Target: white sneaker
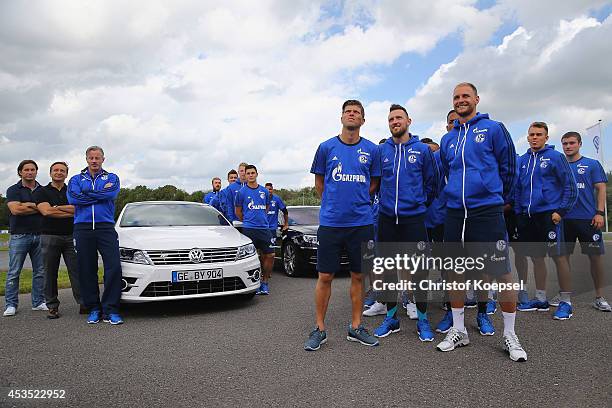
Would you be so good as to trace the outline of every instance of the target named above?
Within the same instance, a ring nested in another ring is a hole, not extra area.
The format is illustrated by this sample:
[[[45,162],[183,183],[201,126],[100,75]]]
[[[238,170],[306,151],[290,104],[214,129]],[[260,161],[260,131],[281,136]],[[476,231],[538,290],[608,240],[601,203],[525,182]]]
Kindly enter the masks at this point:
[[[16,313],[16,308],[12,306],[8,306],[5,310],[3,314],[4,317],[14,316]]]
[[[47,311],[49,310],[46,304],[44,302],[39,305],[35,307],[32,307],[32,310],[37,311]]]
[[[454,350],[457,347],[466,346],[470,343],[467,331],[463,332],[459,331],[455,327],[451,327],[443,341],[437,345],[437,349],[445,352]]]
[[[383,315],[387,313],[387,308],[386,304],[381,303],[375,300],[374,304],[367,309],[363,311],[363,316],[370,316]]]
[[[548,301],[549,305],[554,307],[558,307],[560,302],[561,302],[560,295],[558,294]]]
[[[418,318],[416,306],[416,304],[412,302],[408,302],[407,305],[406,309],[407,311],[407,316],[408,316],[410,320],[417,320]]]
[[[598,310],[606,312],[612,312],[612,309],[609,303],[602,297],[597,297],[592,304],[593,307]]]
[[[504,348],[509,354],[510,360],[522,362],[527,361],[527,355],[522,347],[516,334],[512,333],[504,336]]]

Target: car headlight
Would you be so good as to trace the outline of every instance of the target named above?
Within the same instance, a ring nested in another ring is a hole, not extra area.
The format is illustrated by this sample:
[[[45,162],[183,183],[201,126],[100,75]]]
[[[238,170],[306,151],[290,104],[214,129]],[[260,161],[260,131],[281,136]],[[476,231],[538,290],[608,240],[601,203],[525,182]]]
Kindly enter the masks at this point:
[[[127,248],[119,248],[120,254],[120,260],[124,262],[152,265],[152,262],[148,256],[145,251],[135,249]]]
[[[254,244],[250,243],[249,244],[241,246],[238,249],[237,260],[247,258],[251,256],[253,256],[257,254]]]
[[[303,235],[303,237],[302,237],[305,243],[315,246],[319,245],[318,244],[318,239],[316,235]]]

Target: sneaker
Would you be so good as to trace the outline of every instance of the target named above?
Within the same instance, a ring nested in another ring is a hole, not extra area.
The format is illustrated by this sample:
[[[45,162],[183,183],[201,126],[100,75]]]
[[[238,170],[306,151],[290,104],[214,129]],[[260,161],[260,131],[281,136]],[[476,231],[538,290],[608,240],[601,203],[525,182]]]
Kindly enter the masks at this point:
[[[408,316],[410,320],[417,320],[418,318],[417,310],[416,308],[416,304],[412,302],[408,302],[407,305],[406,309],[407,311],[407,316]]]
[[[497,303],[495,300],[491,299],[490,299],[487,301],[486,312],[487,315],[492,315],[496,313],[497,307]]]
[[[593,307],[598,310],[606,312],[612,312],[612,309],[609,303],[602,297],[597,297],[592,304]]]
[[[385,315],[387,312],[387,308],[386,304],[381,303],[377,301],[375,301],[371,306],[371,307],[363,311],[363,316],[368,316]]]
[[[14,316],[16,313],[16,307],[12,306],[7,306],[3,314],[4,317]]]
[[[49,319],[58,319],[60,316],[59,312],[57,308],[50,308],[47,317]]]
[[[262,282],[260,288],[261,295],[269,295],[270,291],[269,290],[269,284],[266,282]]]
[[[431,328],[429,321],[427,319],[423,320],[418,320],[417,323],[417,333],[419,337],[419,339],[423,342],[430,342],[434,340],[434,333]]]
[[[362,324],[355,330],[350,324],[348,328],[347,340],[357,342],[367,346],[378,346],[379,342],[374,336],[370,335],[366,328]]]
[[[553,315],[553,319],[558,320],[567,320],[571,318],[573,314],[573,309],[571,305],[571,304],[561,301],[557,309]]]
[[[111,313],[104,317],[103,321],[111,324],[112,325],[116,325],[123,324],[124,322],[120,315],[117,313]]]
[[[485,313],[477,313],[477,323],[479,330],[480,334],[486,336],[491,336],[495,334],[495,330],[491,320],[489,316]]]
[[[310,334],[307,340],[304,345],[304,350],[311,351],[315,351],[319,349],[321,345],[327,342],[327,337],[325,331],[320,331],[317,326]]]
[[[536,298],[524,303],[519,303],[517,306],[517,310],[524,312],[529,311],[549,311],[549,305],[548,301],[541,301]]]
[[[553,298],[549,300],[549,305],[554,307],[558,307],[560,302],[561,302],[561,299],[559,294],[553,297]]]
[[[474,298],[470,298],[466,297],[465,299],[464,306],[465,308],[469,308],[469,309],[478,307],[477,306],[477,300],[474,296]]]
[[[89,314],[87,319],[87,323],[90,324],[95,324],[99,323],[101,315],[101,314],[99,310],[92,310]]]
[[[256,290],[255,294],[258,295],[262,295],[262,283],[260,283],[260,287]]]
[[[442,320],[440,321],[436,327],[435,331],[439,333],[443,333],[444,334],[448,332],[452,326],[453,322],[453,318],[452,311],[447,311],[444,316]]]
[[[465,346],[469,345],[469,338],[467,332],[468,331],[462,332],[453,327],[452,327],[447,334],[444,340],[437,345],[437,350],[446,352],[454,350],[457,347]]]
[[[392,333],[400,332],[400,323],[399,319],[387,316],[379,327],[374,330],[373,335],[380,338],[385,337]]]
[[[366,294],[366,296],[364,300],[364,309],[368,309],[376,302],[376,298],[378,293],[372,289],[370,289]]]
[[[512,333],[504,336],[504,350],[508,351],[510,359],[514,361],[523,362],[527,361],[527,355],[522,347],[516,334]]]
[[[46,304],[46,303],[42,302],[44,303],[39,304],[38,306],[32,307],[32,310],[37,311],[48,311],[49,309]]]

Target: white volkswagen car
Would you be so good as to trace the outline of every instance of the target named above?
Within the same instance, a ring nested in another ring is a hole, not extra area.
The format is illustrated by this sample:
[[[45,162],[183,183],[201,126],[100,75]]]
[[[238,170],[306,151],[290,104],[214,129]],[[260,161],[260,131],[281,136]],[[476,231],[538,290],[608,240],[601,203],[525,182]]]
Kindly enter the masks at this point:
[[[115,224],[119,239],[123,284],[121,302],[142,302],[199,298],[232,295],[241,295],[246,298],[252,297],[260,285],[260,264],[256,250],[250,239],[241,234],[215,209],[208,205],[193,202],[155,201],[126,204]]]

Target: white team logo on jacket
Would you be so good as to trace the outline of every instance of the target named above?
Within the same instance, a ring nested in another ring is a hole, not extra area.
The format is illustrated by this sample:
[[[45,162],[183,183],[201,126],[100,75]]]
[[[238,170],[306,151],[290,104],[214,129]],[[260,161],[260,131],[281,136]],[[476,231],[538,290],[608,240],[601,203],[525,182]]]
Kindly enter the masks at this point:
[[[256,205],[251,197],[248,197],[250,200],[247,206],[250,210],[257,210],[266,209],[266,206],[264,205]]]
[[[415,163],[417,161],[416,156],[417,155],[411,155],[408,157],[408,161],[411,163]]]
[[[263,199],[261,200],[265,199],[265,194],[264,192],[260,192],[259,194],[261,199]]]

